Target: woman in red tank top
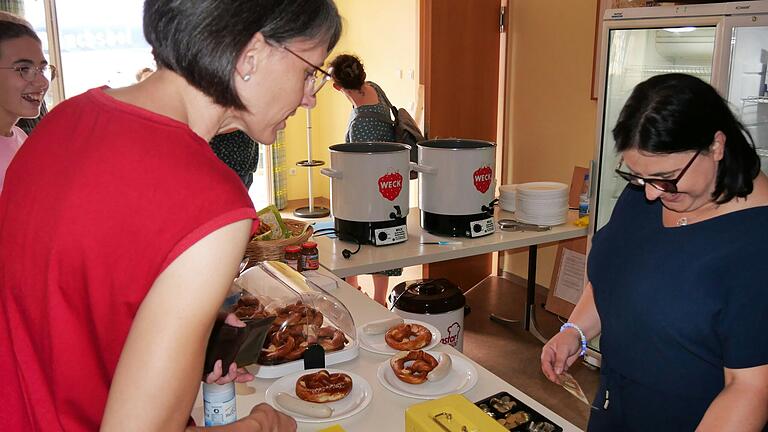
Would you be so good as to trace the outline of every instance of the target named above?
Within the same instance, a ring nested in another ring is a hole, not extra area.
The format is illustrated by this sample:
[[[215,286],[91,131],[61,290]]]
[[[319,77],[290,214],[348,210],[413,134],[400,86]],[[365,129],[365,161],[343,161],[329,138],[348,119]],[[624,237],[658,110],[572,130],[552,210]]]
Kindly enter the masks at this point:
[[[222,130],[240,129],[259,142],[270,144],[299,106],[313,108],[317,90],[328,78],[320,66],[339,38],[342,23],[332,0],[175,1],[145,0],[143,28],[159,69],[146,80],[126,88],[96,88],[59,104],[40,123],[17,155],[0,198],[0,377],[5,392],[0,414],[6,430],[97,430],[175,431],[185,429],[200,385],[206,344],[217,312],[235,275],[258,216],[238,176],[218,160],[207,142]],[[295,430],[295,421],[262,403],[230,428],[252,427],[257,430]],[[222,383],[253,379],[232,367],[223,372],[220,363],[206,381]]]

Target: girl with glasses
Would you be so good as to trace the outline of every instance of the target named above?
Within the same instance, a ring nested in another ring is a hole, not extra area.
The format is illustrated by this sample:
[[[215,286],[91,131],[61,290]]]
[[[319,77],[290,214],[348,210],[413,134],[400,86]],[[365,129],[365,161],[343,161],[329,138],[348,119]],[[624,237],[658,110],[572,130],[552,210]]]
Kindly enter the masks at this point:
[[[43,54],[41,41],[31,27],[18,17],[5,13],[0,18],[0,194],[4,187],[5,173],[15,155],[27,137],[26,133],[15,124],[22,118],[35,118],[39,116],[42,102],[50,81],[40,72],[50,68]]]
[[[541,363],[544,374],[554,382],[578,357],[587,340],[600,334],[601,380],[589,421],[589,431],[691,430],[710,431],[768,431],[768,273],[764,271],[768,248],[768,179],[760,170],[760,162],[750,135],[715,89],[698,78],[680,74],[654,76],[636,87],[625,104],[612,134],[623,162],[616,172],[631,183],[620,196],[609,222],[594,235],[587,268],[588,283],[566,326],[542,348]]]
[[[238,176],[218,159],[207,142],[219,132],[238,128],[261,143],[271,143],[297,108],[314,106],[315,97],[305,83],[315,69],[286,50],[284,46],[318,66],[340,39],[341,20],[333,0],[145,0],[143,9],[145,38],[151,46],[158,70],[141,82],[125,88],[96,88],[62,102],[41,121],[13,162],[0,203],[0,377],[4,392],[0,413],[5,430],[85,431],[90,430],[179,431],[186,428],[202,379],[220,384],[249,381],[254,377],[218,360],[211,374],[203,378],[205,350],[214,321],[240,265],[247,243],[258,227],[257,213]],[[216,430],[296,430],[294,420],[261,403],[236,423]]]

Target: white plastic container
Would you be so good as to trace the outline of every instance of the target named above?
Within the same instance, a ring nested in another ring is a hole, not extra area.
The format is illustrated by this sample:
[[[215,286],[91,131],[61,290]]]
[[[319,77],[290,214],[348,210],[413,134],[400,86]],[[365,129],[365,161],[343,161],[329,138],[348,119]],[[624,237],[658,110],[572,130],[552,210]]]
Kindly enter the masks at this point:
[[[225,425],[235,422],[237,418],[236,404],[235,383],[230,381],[230,383],[221,385],[203,383],[204,418],[206,427]]]

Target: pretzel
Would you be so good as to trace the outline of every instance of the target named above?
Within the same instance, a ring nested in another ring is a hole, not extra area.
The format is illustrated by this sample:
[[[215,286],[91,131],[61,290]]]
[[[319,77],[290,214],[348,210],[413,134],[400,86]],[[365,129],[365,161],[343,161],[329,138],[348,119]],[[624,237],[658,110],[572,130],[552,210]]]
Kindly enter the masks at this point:
[[[336,351],[342,349],[348,341],[343,332],[335,328],[328,326],[322,327],[317,331],[317,340],[316,342],[322,346],[326,352]]]
[[[282,332],[276,332],[268,336],[260,354],[259,363],[264,364],[273,364],[282,362],[284,358],[295,349],[296,345],[295,339],[289,334]]]
[[[254,319],[263,318],[267,316],[264,306],[261,303],[258,298],[249,296],[243,296],[238,299],[237,303],[233,306],[232,311],[237,317],[237,318],[242,320],[247,319]]]
[[[402,351],[394,355],[390,360],[390,364],[396,377],[402,381],[411,384],[421,384],[427,381],[428,374],[438,366],[438,362],[433,356],[423,351],[419,350],[417,351]]]
[[[343,373],[330,373],[326,370],[320,370],[320,371],[302,376],[297,380],[295,388],[296,395],[301,399],[307,401],[321,403],[336,401],[345,397],[351,392],[353,385],[351,377]]]
[[[430,330],[419,324],[412,323],[410,324],[401,324],[393,327],[388,330],[385,335],[385,341],[388,346],[400,351],[404,351],[417,350],[429,345],[432,340],[432,334]]]
[[[344,333],[336,328],[329,326],[321,327],[324,320],[323,314],[310,306],[298,302],[274,310],[275,319],[267,333],[259,359],[260,364],[268,365],[279,364],[301,358],[308,345],[312,343],[319,343],[326,352],[336,351],[344,348],[348,341]]]
[[[288,326],[300,324],[305,325],[313,325],[317,327],[321,327],[324,319],[322,313],[311,307],[300,302],[277,309],[276,313],[277,317],[275,320],[273,325],[280,327],[284,324]]]

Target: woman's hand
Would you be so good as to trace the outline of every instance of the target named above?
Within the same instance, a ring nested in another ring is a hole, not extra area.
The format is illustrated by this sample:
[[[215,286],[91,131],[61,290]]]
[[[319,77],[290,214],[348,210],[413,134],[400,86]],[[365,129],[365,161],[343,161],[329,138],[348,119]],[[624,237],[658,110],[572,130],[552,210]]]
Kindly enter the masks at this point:
[[[551,381],[560,384],[558,376],[568,369],[576,360],[579,356],[581,342],[579,333],[574,328],[568,328],[554,336],[546,343],[542,350],[541,359],[541,369],[545,376]]]
[[[208,384],[226,384],[233,381],[240,383],[250,382],[250,381],[254,380],[254,375],[250,373],[244,368],[238,368],[235,362],[231,363],[226,375],[223,374],[222,364],[222,360],[220,359],[215,362],[213,370],[205,378],[205,382]]]
[[[226,384],[233,381],[240,383],[249,382],[253,380],[255,377],[244,368],[237,368],[235,361],[230,364],[226,375],[223,374],[222,360],[220,359],[215,362],[213,370],[205,378],[205,382],[208,384]],[[229,313],[226,317],[224,323],[234,327],[244,327],[247,325],[239,319],[237,317],[234,313]]]
[[[248,422],[255,422],[257,426],[256,431],[263,432],[292,432],[296,431],[297,425],[294,419],[276,410],[271,406],[265,403],[262,403],[252,407],[249,416],[241,420]]]

